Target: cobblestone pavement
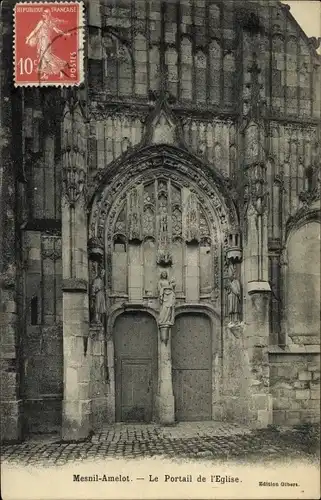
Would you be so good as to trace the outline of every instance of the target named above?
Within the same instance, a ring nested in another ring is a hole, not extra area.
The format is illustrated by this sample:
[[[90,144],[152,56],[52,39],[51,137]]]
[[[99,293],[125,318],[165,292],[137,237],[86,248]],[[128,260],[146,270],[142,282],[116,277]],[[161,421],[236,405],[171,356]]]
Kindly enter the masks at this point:
[[[260,459],[277,459],[301,457],[317,459],[318,449],[318,431],[310,427],[292,428],[274,428],[255,430],[233,424],[214,422],[204,422],[200,423],[180,423],[172,427],[165,427],[155,424],[142,425],[122,424],[117,424],[107,427],[84,442],[73,443],[61,442],[58,437],[34,436],[20,444],[6,444],[2,446],[1,453],[3,462],[14,462],[25,465],[63,465],[70,462],[88,459],[121,458],[151,457],[156,456],[196,459],[244,459],[248,461]]]

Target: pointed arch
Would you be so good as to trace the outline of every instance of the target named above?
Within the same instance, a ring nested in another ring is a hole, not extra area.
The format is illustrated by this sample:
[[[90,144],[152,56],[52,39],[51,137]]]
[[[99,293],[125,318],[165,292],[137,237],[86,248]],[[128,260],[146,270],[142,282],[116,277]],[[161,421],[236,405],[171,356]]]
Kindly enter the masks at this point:
[[[195,189],[210,197],[213,206],[217,212],[222,230],[239,226],[239,220],[237,211],[223,176],[215,166],[207,164],[192,154],[174,146],[166,145],[156,145],[142,148],[138,151],[133,150],[124,158],[120,158],[104,169],[98,172],[90,189],[88,198],[89,202],[90,218],[89,224],[91,237],[97,236],[97,232],[103,223],[102,220],[106,215],[114,196],[112,193],[118,192],[126,185],[131,182],[135,172],[137,177],[145,178],[148,172],[156,174],[161,171],[165,171],[170,175],[176,176],[188,179],[195,184]]]

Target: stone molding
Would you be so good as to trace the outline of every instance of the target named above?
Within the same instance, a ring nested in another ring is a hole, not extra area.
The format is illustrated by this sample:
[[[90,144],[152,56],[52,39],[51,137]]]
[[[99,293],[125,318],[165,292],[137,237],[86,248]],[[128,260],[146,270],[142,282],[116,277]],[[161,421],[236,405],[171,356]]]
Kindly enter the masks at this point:
[[[89,187],[88,196],[92,210],[98,209],[96,200],[101,198],[106,187],[112,188],[115,183],[118,185],[113,189],[121,190],[121,186],[128,181],[127,177],[129,173],[131,180],[136,173],[137,178],[144,171],[153,172],[156,174],[161,167],[169,168],[172,172],[175,167],[175,174],[182,174],[192,181],[193,179],[206,193],[206,189],[210,189],[214,204],[222,207],[222,210],[226,211],[231,224],[238,225],[238,218],[236,209],[230,195],[230,191],[227,185],[226,180],[221,173],[212,165],[208,165],[191,153],[175,147],[166,145],[158,145],[150,147],[140,148],[123,157],[117,158],[113,163],[108,165],[105,169],[97,172]]]
[[[88,284],[86,280],[75,278],[68,278],[63,280],[62,284],[62,288],[64,292],[75,292],[75,293],[79,292],[83,293],[87,293],[88,289]]]
[[[290,344],[283,347],[277,346],[278,345],[270,346],[269,345],[268,352],[269,355],[278,354],[284,355],[293,354],[293,355],[300,354],[319,354],[320,356],[320,345],[305,345],[307,346],[292,344]]]
[[[321,222],[321,209],[311,209],[307,211],[307,209],[303,207],[296,212],[293,216],[289,218],[286,224],[286,242],[292,233],[297,230],[303,225],[310,222]]]
[[[268,281],[260,281],[256,280],[258,281],[249,281],[247,286],[248,294],[250,295],[256,293],[270,293],[271,289],[270,285]]]

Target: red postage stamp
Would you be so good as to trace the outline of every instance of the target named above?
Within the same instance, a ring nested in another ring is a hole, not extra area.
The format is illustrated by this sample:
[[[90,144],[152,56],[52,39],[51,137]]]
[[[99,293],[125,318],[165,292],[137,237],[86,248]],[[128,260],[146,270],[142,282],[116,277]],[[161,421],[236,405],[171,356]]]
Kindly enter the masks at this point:
[[[84,58],[84,8],[82,2],[60,2],[35,2],[17,3],[14,10],[14,80],[15,86],[76,86],[83,82],[84,78],[83,62]]]

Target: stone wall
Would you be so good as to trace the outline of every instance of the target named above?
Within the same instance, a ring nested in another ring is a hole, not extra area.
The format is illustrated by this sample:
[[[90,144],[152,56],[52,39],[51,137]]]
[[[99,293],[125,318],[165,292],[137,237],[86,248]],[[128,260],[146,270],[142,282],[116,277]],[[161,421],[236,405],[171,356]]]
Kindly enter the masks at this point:
[[[301,353],[295,354],[282,352],[270,353],[270,388],[273,398],[273,423],[279,425],[293,425],[303,423],[318,423],[320,420],[320,355],[317,353]]]
[[[158,0],[148,2],[124,0],[120,3],[89,1],[89,21],[90,25],[88,61],[89,71],[89,87],[106,99],[107,94],[127,99],[133,97],[143,100],[151,97],[159,90],[160,66],[166,71],[167,88],[173,101],[188,103],[195,102],[199,107],[216,106],[228,109],[239,100],[240,75],[248,65],[247,59],[252,53],[252,38],[260,59],[262,90],[265,95],[267,104],[273,112],[300,117],[318,117],[320,113],[320,97],[317,89],[320,84],[320,65],[315,55],[315,41],[308,38],[299,27],[289,11],[289,7],[279,2],[211,2],[203,0],[182,0],[178,2],[162,2]],[[100,32],[97,27],[103,28]]]
[[[92,414],[92,426],[93,430],[99,429],[108,421],[107,408],[107,393],[109,385],[109,374],[107,370],[107,361],[106,357],[107,351],[104,332],[103,328],[99,326],[91,326],[90,331],[90,337],[88,343],[88,348],[87,355],[91,356],[90,365],[91,363],[90,380],[90,391]]]

